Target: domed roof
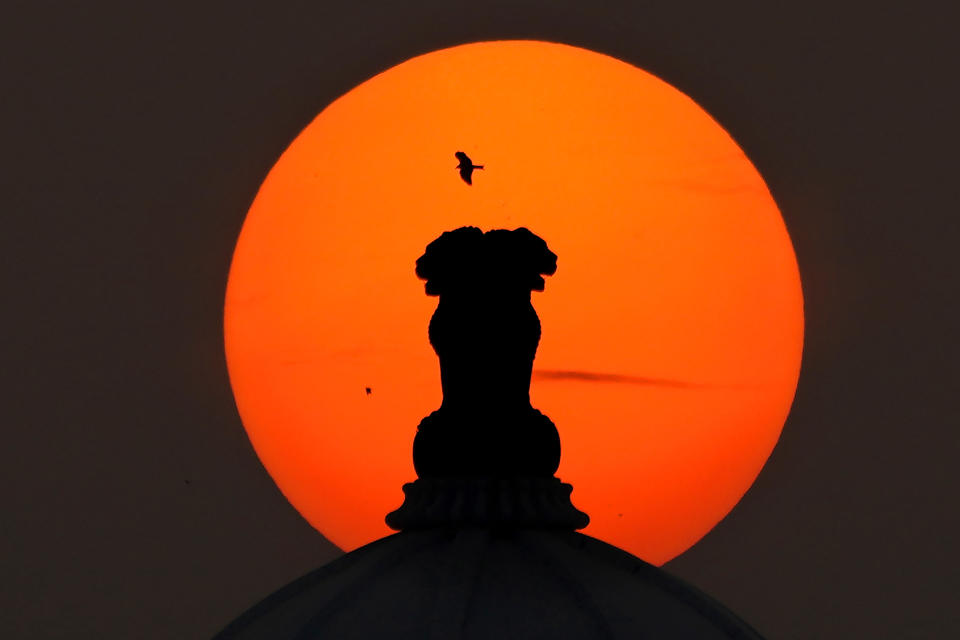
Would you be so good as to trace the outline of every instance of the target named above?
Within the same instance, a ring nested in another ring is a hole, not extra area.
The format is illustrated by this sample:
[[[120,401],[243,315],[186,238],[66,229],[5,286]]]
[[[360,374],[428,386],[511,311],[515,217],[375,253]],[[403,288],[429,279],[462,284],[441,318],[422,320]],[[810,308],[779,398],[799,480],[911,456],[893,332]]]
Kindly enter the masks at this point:
[[[760,639],[760,635],[717,602],[665,572],[611,545],[572,531],[541,529],[502,529],[471,527],[425,529],[396,534],[362,547],[284,587],[245,613],[215,637],[219,640],[272,640],[438,638],[457,640],[665,638],[690,639]]]

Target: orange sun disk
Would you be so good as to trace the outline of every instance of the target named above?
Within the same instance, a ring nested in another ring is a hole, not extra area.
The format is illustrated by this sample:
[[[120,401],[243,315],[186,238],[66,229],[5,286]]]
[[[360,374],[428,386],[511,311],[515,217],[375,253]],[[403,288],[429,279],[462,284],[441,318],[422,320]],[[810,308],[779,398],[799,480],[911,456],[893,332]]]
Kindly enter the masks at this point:
[[[414,261],[440,232],[469,225],[485,229],[527,227],[545,239],[558,258],[558,271],[532,299],[544,326],[531,389],[531,403],[555,421],[563,441],[559,478],[574,485],[573,503],[592,517],[586,532],[659,565],[690,547],[728,513],[753,482],[776,443],[796,390],[803,336],[802,294],[794,253],[782,218],[761,177],[731,137],[694,102],[662,80],[614,58],[568,46],[524,40],[465,45],[420,56],[373,77],[331,104],[292,142],[264,181],[243,225],[231,267],[225,306],[225,342],[230,377],[242,421],[261,461],[290,502],[331,541],[347,551],[389,533],[383,517],[402,503],[401,484],[415,479],[410,448],[418,421],[440,405],[439,367],[426,335],[435,304],[414,274]],[[467,186],[456,173],[457,149],[484,166]]]

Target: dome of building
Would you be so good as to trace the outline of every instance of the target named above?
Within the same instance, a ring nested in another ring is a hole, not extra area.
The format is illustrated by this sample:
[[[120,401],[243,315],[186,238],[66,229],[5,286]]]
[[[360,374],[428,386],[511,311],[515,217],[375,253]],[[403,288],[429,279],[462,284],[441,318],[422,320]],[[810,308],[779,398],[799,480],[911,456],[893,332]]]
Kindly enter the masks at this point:
[[[366,545],[289,584],[247,611],[217,636],[217,640],[414,639],[474,640],[699,639],[761,639],[760,635],[716,601],[665,572],[611,545],[573,531],[521,528],[456,527],[402,532]]]

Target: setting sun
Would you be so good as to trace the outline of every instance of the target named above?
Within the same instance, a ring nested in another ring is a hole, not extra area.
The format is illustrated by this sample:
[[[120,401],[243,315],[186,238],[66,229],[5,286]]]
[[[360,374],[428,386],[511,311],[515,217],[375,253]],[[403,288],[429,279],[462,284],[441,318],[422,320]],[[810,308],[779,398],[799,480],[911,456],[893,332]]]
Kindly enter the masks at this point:
[[[310,523],[346,551],[390,533],[383,517],[402,503],[401,484],[415,480],[411,449],[417,423],[441,404],[439,366],[426,334],[436,304],[414,273],[414,262],[441,232],[469,225],[487,229],[525,227],[542,237],[557,256],[558,271],[532,299],[543,327],[531,388],[531,403],[555,422],[563,444],[558,478],[573,485],[572,502],[592,518],[585,532],[660,565],[694,544],[727,514],[753,482],[777,441],[796,390],[803,339],[802,295],[794,253],[783,220],[761,176],[723,128],[685,94],[634,66],[588,50],[543,42],[511,41],[463,45],[414,58],[371,78],[331,104],[291,143],[265,179],[246,218],[233,258],[225,303],[225,343],[230,376],[242,421],[261,461],[285,495]],[[460,149],[482,168],[465,184],[456,170]]]

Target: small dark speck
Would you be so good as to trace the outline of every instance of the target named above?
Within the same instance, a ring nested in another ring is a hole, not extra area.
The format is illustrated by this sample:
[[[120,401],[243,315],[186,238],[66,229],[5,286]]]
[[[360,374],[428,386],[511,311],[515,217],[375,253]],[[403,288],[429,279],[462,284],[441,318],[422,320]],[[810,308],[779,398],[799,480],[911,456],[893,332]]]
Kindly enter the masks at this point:
[[[623,514],[621,513],[616,514],[619,516],[617,517],[623,517]]]
[[[372,394],[372,389],[369,387],[365,387],[365,392],[368,396]]]
[[[190,485],[191,483],[191,481],[187,479],[184,480],[184,481],[186,485]]]

